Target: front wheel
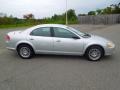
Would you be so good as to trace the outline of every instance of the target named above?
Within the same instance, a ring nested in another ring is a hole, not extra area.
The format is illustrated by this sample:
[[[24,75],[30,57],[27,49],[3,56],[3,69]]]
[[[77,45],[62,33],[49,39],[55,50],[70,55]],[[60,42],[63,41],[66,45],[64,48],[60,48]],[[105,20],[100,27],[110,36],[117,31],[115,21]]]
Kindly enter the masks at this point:
[[[92,47],[88,48],[85,54],[88,59],[92,61],[97,61],[101,59],[103,57],[104,53],[103,49],[99,46],[90,46]]]
[[[19,56],[24,59],[30,59],[33,55],[33,49],[28,45],[20,45],[17,50]]]

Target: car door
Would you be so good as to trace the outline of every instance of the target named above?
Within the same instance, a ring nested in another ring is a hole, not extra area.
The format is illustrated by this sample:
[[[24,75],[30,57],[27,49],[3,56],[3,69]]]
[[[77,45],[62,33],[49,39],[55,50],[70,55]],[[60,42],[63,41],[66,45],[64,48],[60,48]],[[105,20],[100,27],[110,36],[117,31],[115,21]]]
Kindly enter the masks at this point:
[[[38,28],[34,30],[30,33],[30,38],[29,38],[31,43],[34,45],[36,51],[39,52],[49,52],[53,50],[53,38],[51,36],[51,31],[50,27],[42,27]]]
[[[71,54],[80,54],[78,55],[82,54],[83,48],[83,39],[82,39],[74,33],[66,29],[57,27],[53,27],[54,37],[53,39],[54,43],[54,51],[58,53]]]

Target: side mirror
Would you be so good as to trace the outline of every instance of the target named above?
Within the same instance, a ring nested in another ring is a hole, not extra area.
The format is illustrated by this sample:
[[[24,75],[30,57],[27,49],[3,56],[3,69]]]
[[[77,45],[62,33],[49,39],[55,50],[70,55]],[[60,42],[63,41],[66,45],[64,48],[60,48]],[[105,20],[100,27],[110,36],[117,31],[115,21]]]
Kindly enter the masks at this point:
[[[80,38],[76,36],[77,37],[71,37],[74,39],[80,39]]]

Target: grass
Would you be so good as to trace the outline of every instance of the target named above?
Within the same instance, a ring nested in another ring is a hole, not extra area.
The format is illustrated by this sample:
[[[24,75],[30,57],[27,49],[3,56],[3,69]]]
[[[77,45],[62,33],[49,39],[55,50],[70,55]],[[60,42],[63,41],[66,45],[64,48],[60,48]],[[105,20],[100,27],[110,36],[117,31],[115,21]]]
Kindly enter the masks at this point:
[[[18,25],[14,24],[12,25],[0,25],[0,29],[4,29],[8,28],[6,29],[10,28],[14,28],[25,27],[30,27],[35,25],[29,24],[31,25],[23,24],[16,24]]]
[[[5,29],[8,28],[6,29],[13,28],[26,27],[31,27],[36,25],[38,24],[32,24],[28,23],[24,24],[26,23],[22,24],[12,24],[4,25],[0,25],[0,29]],[[49,21],[45,23],[47,24],[65,24],[65,22],[61,20],[62,21]],[[79,22],[75,21],[70,21],[67,23],[72,24],[77,24]],[[44,24],[44,23],[43,22],[43,24]]]

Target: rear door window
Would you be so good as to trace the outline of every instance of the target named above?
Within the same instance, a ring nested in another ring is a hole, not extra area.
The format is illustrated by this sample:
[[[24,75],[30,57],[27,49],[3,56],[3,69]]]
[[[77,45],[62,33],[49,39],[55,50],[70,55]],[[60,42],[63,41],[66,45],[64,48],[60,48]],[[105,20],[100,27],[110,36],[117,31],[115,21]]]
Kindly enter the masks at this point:
[[[51,37],[50,27],[40,27],[42,28],[38,28],[34,30],[30,33],[30,35],[35,36],[42,36]]]

